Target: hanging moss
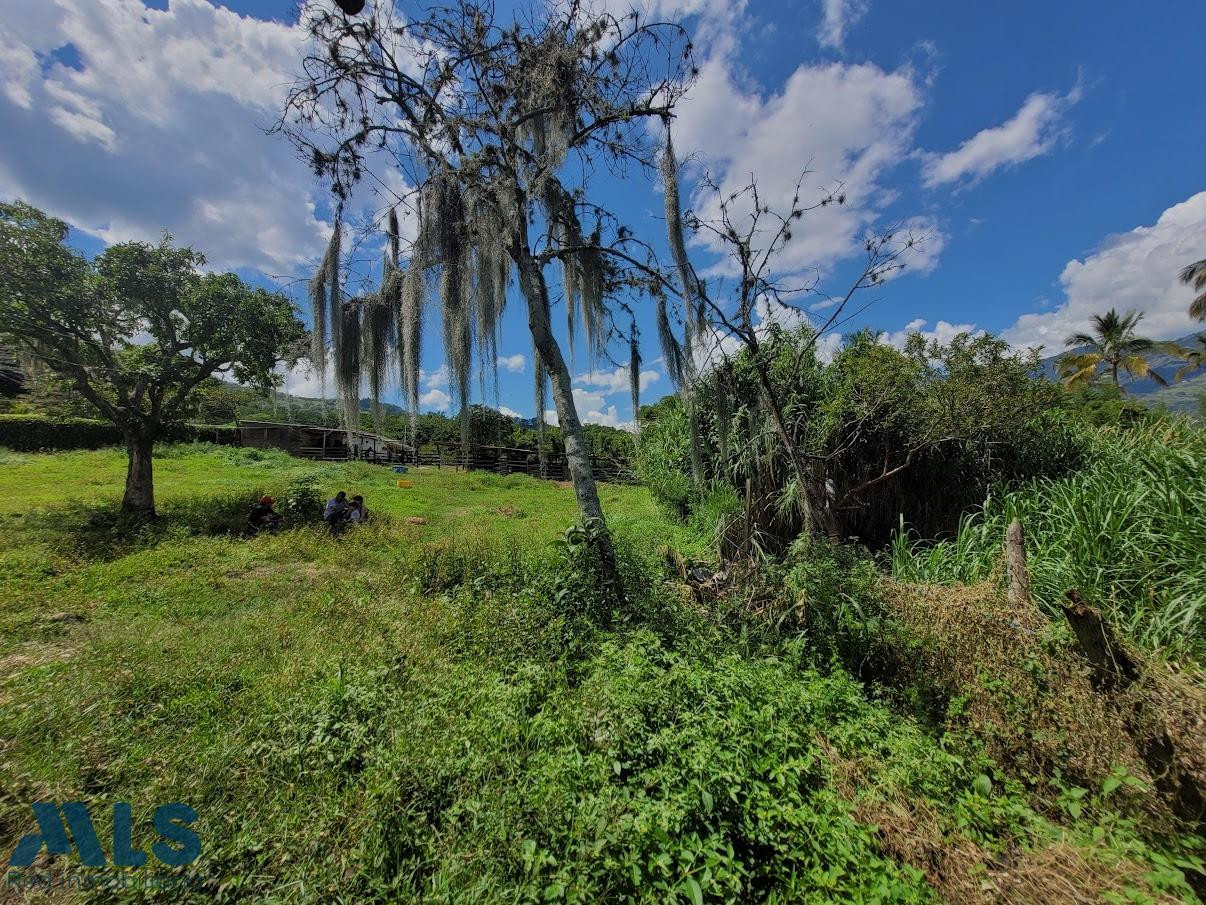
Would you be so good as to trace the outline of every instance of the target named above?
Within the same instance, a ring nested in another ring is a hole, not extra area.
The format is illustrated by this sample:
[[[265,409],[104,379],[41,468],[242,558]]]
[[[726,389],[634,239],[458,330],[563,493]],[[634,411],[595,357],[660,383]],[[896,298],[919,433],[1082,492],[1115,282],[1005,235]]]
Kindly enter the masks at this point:
[[[361,317],[363,303],[362,299],[351,299],[340,306],[338,326],[335,331],[334,356],[337,390],[344,430],[351,431],[357,429],[359,420],[359,398],[361,382]]]
[[[336,208],[333,231],[320,266],[309,284],[309,296],[312,318],[310,365],[325,386],[328,333],[333,331],[337,337],[340,331],[339,307],[340,301],[340,289],[341,223],[342,205]]]
[[[412,445],[417,442],[419,403],[419,388],[421,369],[421,347],[424,301],[423,272],[416,258],[405,273],[401,288],[399,336],[401,351],[402,386],[409,414]]]
[[[668,315],[665,296],[659,293],[657,297],[657,322],[659,342],[668,373],[672,383],[676,389],[681,388],[685,382],[683,359],[683,351],[672,331]]]
[[[686,334],[688,338],[699,330],[694,320],[698,309],[695,303],[697,295],[693,276],[686,253],[678,181],[678,166],[669,128],[667,128],[665,145],[661,161],[661,174],[663,183],[665,216],[669,246],[678,271],[686,319]]]

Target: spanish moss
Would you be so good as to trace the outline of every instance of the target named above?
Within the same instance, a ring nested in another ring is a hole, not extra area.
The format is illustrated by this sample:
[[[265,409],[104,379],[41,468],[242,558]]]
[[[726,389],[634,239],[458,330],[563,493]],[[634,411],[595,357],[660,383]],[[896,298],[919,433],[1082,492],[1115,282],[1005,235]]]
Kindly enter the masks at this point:
[[[666,365],[667,371],[672,383],[677,390],[684,385],[683,350],[673,333],[667,311],[665,296],[659,292],[657,299],[657,322],[659,342]]]
[[[421,368],[421,345],[424,303],[424,280],[422,270],[417,259],[413,259],[404,275],[401,292],[399,335],[401,351],[400,359],[403,391],[406,399],[410,422],[411,444],[417,443],[419,403],[419,387]]]
[[[669,128],[667,128],[665,146],[661,161],[661,171],[664,193],[664,204],[668,243],[678,270],[686,320],[686,333],[688,338],[697,327],[693,322],[697,310],[694,302],[697,294],[694,279],[686,253],[678,181],[678,165]]]
[[[333,231],[320,266],[309,284],[309,297],[313,324],[311,332],[311,365],[324,387],[323,395],[325,395],[328,332],[333,331],[338,338],[340,327],[340,285],[341,225],[342,205],[336,211]]]
[[[340,307],[338,314],[338,325],[334,332],[334,358],[338,400],[344,429],[349,432],[357,429],[359,424],[359,396],[361,384],[361,318],[363,299],[351,299]]]

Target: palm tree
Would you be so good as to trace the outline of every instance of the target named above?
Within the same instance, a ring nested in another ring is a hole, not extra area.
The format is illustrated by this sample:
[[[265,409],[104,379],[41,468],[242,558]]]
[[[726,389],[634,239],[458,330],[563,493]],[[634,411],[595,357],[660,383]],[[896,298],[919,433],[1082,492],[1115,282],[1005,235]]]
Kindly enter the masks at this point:
[[[1194,290],[1200,293],[1190,304],[1189,313],[1192,318],[1201,321],[1206,321],[1206,258],[1187,266],[1181,271],[1180,276],[1182,283],[1193,286]]]
[[[1186,364],[1176,372],[1174,380],[1179,382],[1190,374],[1206,365],[1206,332],[1197,336],[1197,346],[1183,349],[1179,356],[1185,360]]]
[[[1066,353],[1057,363],[1059,373],[1068,388],[1075,389],[1094,383],[1103,368],[1108,372],[1116,387],[1121,388],[1119,373],[1124,371],[1133,378],[1151,378],[1164,387],[1168,384],[1148,363],[1145,354],[1155,351],[1168,352],[1173,351],[1173,344],[1159,343],[1136,335],[1135,330],[1144,314],[1132,311],[1121,315],[1113,308],[1105,314],[1092,316],[1092,333],[1074,333],[1066,339],[1065,345],[1073,348],[1088,347],[1087,351]]]

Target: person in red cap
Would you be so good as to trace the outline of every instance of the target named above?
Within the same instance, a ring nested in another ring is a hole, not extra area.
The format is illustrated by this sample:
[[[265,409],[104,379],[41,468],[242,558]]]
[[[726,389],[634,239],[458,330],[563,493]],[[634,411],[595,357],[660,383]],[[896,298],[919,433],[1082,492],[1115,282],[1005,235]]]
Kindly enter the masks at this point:
[[[277,530],[283,522],[283,517],[274,511],[274,499],[269,496],[264,496],[252,508],[248,518],[249,533],[256,534],[265,531],[271,532]]]

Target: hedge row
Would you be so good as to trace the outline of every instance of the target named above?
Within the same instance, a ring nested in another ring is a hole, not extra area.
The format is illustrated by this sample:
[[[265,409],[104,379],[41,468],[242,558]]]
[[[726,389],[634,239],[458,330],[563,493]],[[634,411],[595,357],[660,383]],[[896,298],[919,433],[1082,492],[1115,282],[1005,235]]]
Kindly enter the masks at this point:
[[[77,418],[58,419],[35,415],[0,415],[0,446],[19,451],[90,449],[123,444],[123,438],[117,427],[106,421]],[[203,441],[231,444],[238,442],[237,428],[230,426],[191,425],[176,426],[166,431],[162,439],[167,442],[182,442]]]

